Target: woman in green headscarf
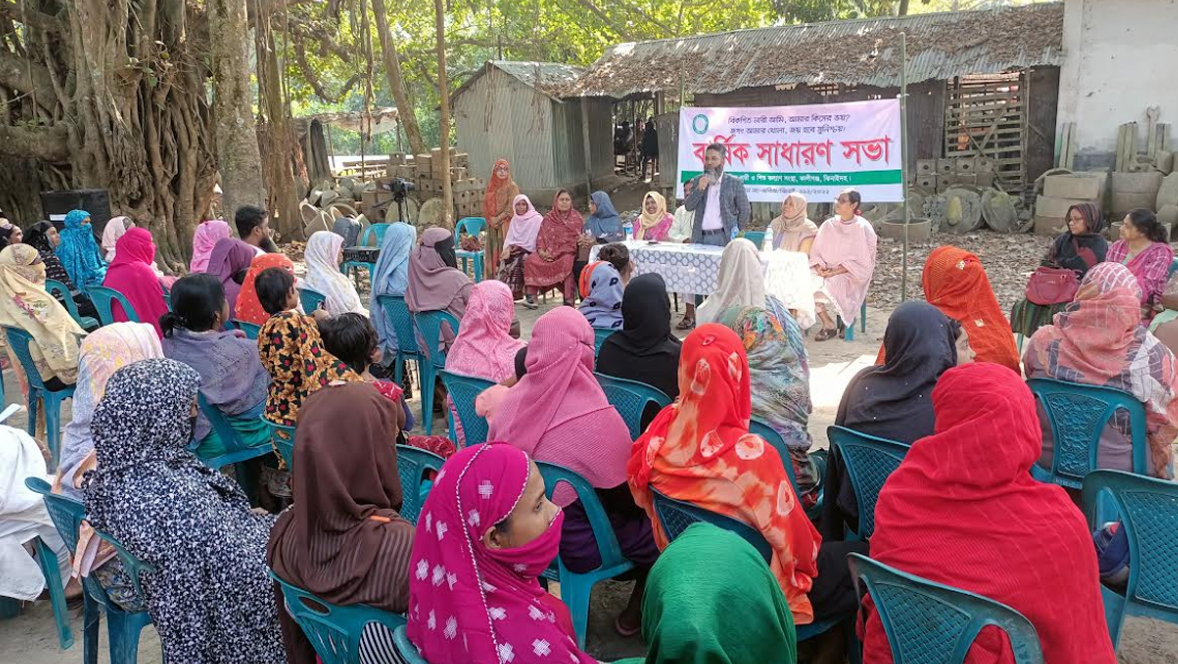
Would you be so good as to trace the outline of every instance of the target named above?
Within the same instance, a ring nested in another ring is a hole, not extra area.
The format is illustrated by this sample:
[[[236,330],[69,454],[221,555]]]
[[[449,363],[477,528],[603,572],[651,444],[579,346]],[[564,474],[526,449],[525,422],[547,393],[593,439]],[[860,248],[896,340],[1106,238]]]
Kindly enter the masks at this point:
[[[623,660],[614,664],[722,664],[796,662],[796,633],[792,615],[778,584],[762,556],[745,539],[710,524],[698,523],[692,525],[663,552],[653,567],[648,579],[643,604],[642,636],[649,645],[647,657]]]

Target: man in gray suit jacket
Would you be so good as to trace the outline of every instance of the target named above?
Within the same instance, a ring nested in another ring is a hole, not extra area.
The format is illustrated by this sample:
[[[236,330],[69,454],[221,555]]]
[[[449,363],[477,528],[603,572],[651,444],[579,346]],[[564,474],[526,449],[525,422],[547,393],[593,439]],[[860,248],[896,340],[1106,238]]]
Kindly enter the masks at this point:
[[[750,219],[751,208],[742,179],[723,173],[726,151],[725,145],[714,143],[705,148],[705,173],[694,180],[694,189],[686,196],[684,204],[686,210],[695,212],[695,221],[691,239],[692,243],[726,246],[734,230],[745,227]]]

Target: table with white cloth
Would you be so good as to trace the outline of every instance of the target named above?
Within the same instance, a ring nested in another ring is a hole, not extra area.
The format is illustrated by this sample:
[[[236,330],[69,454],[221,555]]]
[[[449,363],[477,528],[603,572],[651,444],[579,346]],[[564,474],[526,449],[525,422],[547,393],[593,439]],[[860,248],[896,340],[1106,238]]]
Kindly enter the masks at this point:
[[[635,274],[656,273],[662,276],[669,292],[710,295],[718,289],[721,259],[724,248],[710,245],[637,241],[624,242],[636,267]],[[797,311],[797,320],[804,330],[816,321],[814,295],[822,281],[810,271],[808,254],[799,252],[775,250],[759,252],[766,294],[775,296],[786,308]],[[590,252],[590,261],[595,261],[601,245],[595,245]]]

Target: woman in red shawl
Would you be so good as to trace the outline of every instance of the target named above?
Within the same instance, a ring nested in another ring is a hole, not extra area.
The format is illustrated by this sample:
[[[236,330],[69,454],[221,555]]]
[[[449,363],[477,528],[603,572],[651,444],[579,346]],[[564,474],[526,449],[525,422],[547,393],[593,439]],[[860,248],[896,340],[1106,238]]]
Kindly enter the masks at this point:
[[[125,296],[141,322],[150,324],[162,338],[159,318],[169,310],[163,296],[163,289],[160,279],[153,270],[156,250],[151,233],[145,229],[136,227],[129,230],[117,240],[115,257],[108,269],[102,285],[114,289]],[[112,304],[112,317],[117,322],[125,322],[129,319],[118,301]]]
[[[484,262],[486,279],[494,279],[501,260],[503,245],[513,213],[513,201],[519,193],[519,188],[511,178],[509,162],[505,159],[500,159],[495,162],[486,190],[483,206],[483,215],[487,223],[486,236],[484,245],[486,254]]]
[[[1037,631],[1047,664],[1111,664],[1116,661],[1104,615],[1095,549],[1084,517],[1060,486],[1036,482],[1028,471],[1040,454],[1040,432],[1033,395],[1019,376],[990,362],[953,368],[943,374],[932,393],[936,422],[934,435],[918,440],[882,489],[876,508],[876,528],[870,544],[872,559],[929,580],[973,592],[1007,605],[1027,616]],[[1014,661],[1008,639],[992,626],[984,628],[972,646],[966,664],[1004,664]],[[868,599],[863,661],[891,663],[892,657],[879,617]]]
[[[566,304],[572,304],[575,299],[575,282],[573,276],[573,264],[577,250],[577,241],[582,231],[584,221],[580,213],[574,209],[570,192],[562,188],[554,198],[553,208],[543,219],[536,241],[536,251],[525,259],[524,267],[526,294],[534,300],[535,296],[559,285]]]

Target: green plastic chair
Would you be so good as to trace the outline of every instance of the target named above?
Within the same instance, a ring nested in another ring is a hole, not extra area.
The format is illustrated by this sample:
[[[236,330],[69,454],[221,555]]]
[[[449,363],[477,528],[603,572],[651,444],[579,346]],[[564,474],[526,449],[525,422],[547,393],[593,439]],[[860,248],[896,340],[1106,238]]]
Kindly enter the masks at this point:
[[[796,496],[800,497],[802,493],[799,487],[793,467],[788,447],[781,435],[761,418],[754,417],[750,419],[749,432],[761,436],[769,444],[776,449],[778,453]],[[820,492],[817,503],[806,513],[809,518],[815,519],[821,514],[823,497]]]
[[[230,324],[232,327],[245,333],[247,338],[256,341],[260,333],[260,325],[259,325],[236,319],[231,319]]]
[[[21,365],[27,380],[26,402],[28,406],[27,431],[31,436],[35,434],[39,404],[44,403],[45,413],[47,443],[51,453],[50,471],[56,470],[60,453],[61,427],[61,407],[66,399],[72,399],[75,391],[75,386],[71,385],[62,390],[52,391],[46,387],[31,354],[31,347],[35,342],[32,336],[22,329],[8,326],[4,327],[8,343]]]
[[[458,249],[455,256],[462,262],[462,271],[466,273],[470,262],[473,262],[473,271],[475,284],[479,282],[484,278],[484,270],[485,250],[469,251]],[[477,237],[488,226],[484,217],[467,217],[461,219],[456,223],[454,232],[455,244],[460,246],[460,237],[463,233]]]
[[[618,378],[595,372],[595,376],[607,399],[626,423],[633,441],[642,435],[642,417],[648,405],[654,403],[660,410],[671,404],[672,400],[666,394],[654,387],[641,382]]]
[[[743,234],[743,237],[753,243],[759,251],[763,251],[764,240],[766,235],[765,231],[748,231]]]
[[[406,625],[405,616],[361,604],[346,606],[333,605],[311,594],[284,581],[271,571],[270,576],[280,585],[287,611],[306,635],[323,664],[357,664],[360,660],[360,643],[364,630],[369,623],[376,623],[387,628],[390,634]]]
[[[278,453],[285,463],[287,472],[293,472],[293,450],[295,442],[295,427],[278,424],[267,420],[263,415],[262,420],[268,426],[270,433],[270,438],[274,451]]]
[[[457,318],[445,311],[414,312],[413,317],[416,328],[420,331],[424,347],[418,347],[425,357],[418,362],[421,376],[421,395],[423,424],[426,435],[432,435],[434,390],[439,371],[444,369],[446,356],[441,349],[442,334],[440,325],[443,321],[447,322],[456,338],[459,331],[459,322]]]
[[[403,502],[400,515],[415,526],[431,485],[426,479],[428,471],[438,472],[445,462],[443,458],[427,450],[406,445],[397,444],[396,449],[398,471],[403,495]]]
[[[450,440],[457,445],[459,441],[455,423],[454,411],[457,410],[458,420],[463,428],[463,447],[480,444],[487,441],[489,424],[485,418],[478,415],[475,406],[475,401],[478,395],[495,384],[491,381],[481,378],[463,375],[444,370],[440,372],[441,379],[454,405],[454,409],[447,408]]]
[[[1178,561],[1173,553],[1178,550],[1178,483],[1114,470],[1097,470],[1088,474],[1083,481],[1082,503],[1092,531],[1100,527],[1109,519],[1104,513],[1106,504],[1118,513],[1129,544],[1129,577],[1124,593],[1101,585],[1107,623],[1114,648],[1118,643],[1126,616],[1146,617],[1178,625]]]
[[[594,328],[594,334],[595,338],[594,343],[594,354],[595,358],[600,352],[602,346],[607,338],[619,329],[606,329]]]
[[[405,361],[410,360],[417,362],[420,374],[420,354],[418,349],[413,317],[406,304],[403,296],[381,295],[376,298],[383,308],[386,318],[396,334],[398,346],[395,360],[395,373],[394,380],[399,385],[403,385],[403,367]]]
[[[398,654],[402,659],[405,664],[430,664],[420,654],[417,648],[409,639],[407,635],[407,630],[405,626],[400,626],[394,632],[394,644]]]
[[[111,288],[100,286],[93,286],[85,290],[98,312],[100,321],[103,326],[115,323],[112,310],[113,304],[118,303],[126,315],[129,322],[142,322],[136,311],[123,294]]]
[[[1147,453],[1148,449],[1145,406],[1132,395],[1115,389],[1040,378],[1027,379],[1027,385],[1043,407],[1050,426],[1054,443],[1051,468],[1044,468],[1038,462],[1031,467],[1032,476],[1039,481],[1053,483],[1072,489],[1081,489],[1086,475],[1096,470],[1101,438],[1106,423],[1119,411],[1125,411],[1129,416],[1132,438],[1132,468],[1134,473],[1148,475]]]
[[[587,573],[573,573],[566,568],[562,559],[558,555],[557,564],[562,600],[570,610],[579,648],[585,649],[590,597],[592,588],[598,582],[616,577],[633,569],[633,563],[623,556],[609,518],[592,485],[580,475],[569,469],[553,464],[537,462],[546,486],[546,493],[550,499],[559,483],[566,483],[575,491],[588,518],[600,555],[602,563],[598,568]]]
[[[71,648],[74,644],[74,638],[70,625],[70,617],[58,564],[58,557],[38,535],[32,542],[38,564],[44,577],[54,615],[60,646],[63,650]],[[45,480],[35,477],[30,477],[25,479],[25,487],[43,496],[51,495],[50,487]],[[60,533],[61,528],[57,527],[64,543],[70,551],[76,550],[77,528],[68,538],[66,533]],[[3,598],[16,604],[16,613],[4,617],[14,617],[20,608],[20,601],[10,598]],[[57,518],[51,514],[56,528]],[[47,509],[50,501],[46,500]],[[77,519],[80,524],[81,515]]]
[[[860,323],[862,332],[866,333],[866,322],[867,318],[866,307],[867,295],[865,292],[863,302],[861,303],[860,312],[858,319]],[[844,336],[844,341],[853,341],[854,337],[854,325],[850,325],[845,327]],[[839,321],[841,322],[841,317],[839,317]]]
[[[857,554],[848,554],[848,563],[857,585],[860,578],[864,581],[880,617],[895,664],[962,664],[980,631],[990,625],[1007,633],[1016,664],[1043,664],[1044,658],[1035,628],[1027,618],[1010,607],[980,595],[917,577]]]
[[[847,539],[851,541],[868,541],[874,530],[874,512],[880,491],[890,474],[898,468],[910,447],[902,443],[864,434],[844,427],[831,425],[827,430],[828,438],[832,446],[837,447],[846,467],[859,511],[858,532],[847,532]]]
[[[323,304],[326,302],[326,295],[312,289],[305,287],[299,287],[299,293],[300,301],[303,309],[306,314],[311,314]]]
[[[93,318],[80,316],[76,303],[69,289],[64,283],[54,280],[47,279],[45,283],[45,290],[62,302],[70,315],[82,328],[88,331],[92,331],[100,327],[100,321]]]
[[[268,455],[274,452],[272,445],[247,446],[233,427],[229,420],[219,408],[209,403],[203,393],[198,392],[198,406],[210,423],[212,428],[225,448],[225,453],[214,457],[197,457],[210,468],[219,469],[231,465],[235,466],[235,473],[238,483],[251,499],[255,498],[256,489],[248,479],[244,468],[238,464],[248,460]],[[201,442],[193,440],[189,449],[195,453]]]

